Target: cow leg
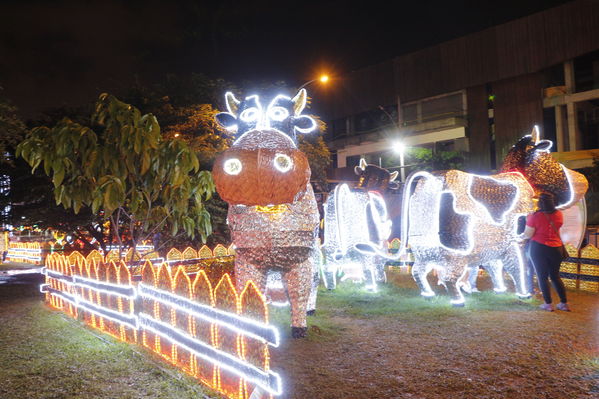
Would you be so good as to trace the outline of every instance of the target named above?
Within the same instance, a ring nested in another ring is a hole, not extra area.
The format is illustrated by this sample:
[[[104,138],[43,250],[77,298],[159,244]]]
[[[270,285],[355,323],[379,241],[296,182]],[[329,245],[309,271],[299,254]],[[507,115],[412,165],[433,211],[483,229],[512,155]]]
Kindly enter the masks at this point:
[[[242,292],[248,280],[253,281],[257,288],[264,294],[266,293],[267,271],[261,268],[258,268],[245,259],[240,253],[237,253],[235,259],[235,276],[236,286],[238,293]]]
[[[312,257],[313,261],[312,280],[311,279],[312,284],[307,306],[307,314],[312,315],[316,312],[316,304],[318,288],[320,282],[321,254],[319,248],[315,246],[314,254]]]
[[[434,292],[431,288],[427,280],[427,276],[430,271],[432,267],[428,264],[417,260],[412,267],[412,275],[414,279],[419,287],[421,291],[421,295],[426,297],[430,297],[435,296]]]
[[[517,295],[525,298],[530,297],[530,293],[528,291],[526,281],[526,272],[523,253],[521,248],[517,243],[513,243],[508,249],[505,254],[503,263],[504,267],[515,283],[516,291]]]
[[[363,279],[365,283],[365,287],[369,290],[374,291],[377,289],[375,263],[375,257],[370,255],[365,255],[361,254],[358,258],[363,266],[362,272],[363,276]]]
[[[486,269],[490,276],[493,284],[494,290],[497,293],[504,293],[507,289],[504,282],[503,273],[503,263],[500,259],[496,259],[491,261],[487,265]]]
[[[386,283],[387,281],[387,277],[385,271],[386,259],[380,256],[377,256],[373,259],[375,260],[376,280],[377,282],[381,282]]]
[[[332,290],[336,288],[337,269],[338,269],[337,261],[334,256],[333,251],[330,247],[323,247],[324,256],[321,268],[324,284],[327,289]]]
[[[464,298],[460,290],[457,285],[457,281],[452,280],[444,282],[446,288],[451,299],[450,300],[451,304],[456,307],[463,307],[465,302]]]
[[[299,338],[305,336],[307,328],[306,316],[307,306],[312,285],[312,277],[313,261],[312,257],[308,257],[307,259],[288,270],[283,270],[283,283],[285,284],[289,297],[291,309],[291,318],[292,334],[294,338]]]

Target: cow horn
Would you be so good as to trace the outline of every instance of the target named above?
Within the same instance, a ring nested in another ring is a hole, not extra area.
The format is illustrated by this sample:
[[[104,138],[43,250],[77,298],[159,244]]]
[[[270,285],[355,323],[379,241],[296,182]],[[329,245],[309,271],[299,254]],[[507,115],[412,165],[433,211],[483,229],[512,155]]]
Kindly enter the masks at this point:
[[[232,92],[228,92],[225,94],[226,104],[228,112],[235,116],[237,116],[238,109],[240,102],[241,101],[237,100]]]
[[[541,138],[539,126],[535,124],[532,130],[531,135],[532,140],[535,145],[539,142]]]
[[[391,182],[395,181],[395,180],[398,176],[399,172],[397,171],[395,171],[391,173],[390,176],[389,182]]]
[[[366,160],[364,158],[360,158],[360,162],[359,165],[360,169],[364,171],[365,169],[366,171],[367,164]]]
[[[298,91],[298,92],[294,98],[292,99],[294,111],[294,116],[299,116],[305,107],[307,100],[307,94],[306,90],[303,88]]]

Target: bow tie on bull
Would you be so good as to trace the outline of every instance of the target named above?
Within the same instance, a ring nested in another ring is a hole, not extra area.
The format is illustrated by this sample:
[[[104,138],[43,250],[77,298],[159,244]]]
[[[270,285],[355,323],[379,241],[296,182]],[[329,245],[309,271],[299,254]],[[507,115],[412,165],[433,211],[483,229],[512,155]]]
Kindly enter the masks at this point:
[[[241,290],[249,279],[266,293],[268,272],[279,272],[291,306],[292,335],[295,339],[306,335],[306,312],[315,308],[318,275],[315,261],[318,257],[317,246],[319,215],[313,191],[309,182],[311,173],[307,158],[296,146],[296,134],[312,132],[316,127],[314,119],[301,114],[306,104],[306,91],[302,88],[293,99],[281,94],[272,99],[267,107],[263,107],[259,97],[255,95],[249,96],[239,102],[231,92],[226,94],[227,112],[216,114],[216,120],[226,129],[236,132],[237,138],[231,147],[218,156],[213,167],[213,175],[217,190],[222,199],[229,203],[227,219],[236,253],[235,266],[236,286]]]
[[[562,210],[572,206],[584,198],[588,185],[586,178],[581,174],[566,168],[553,159],[549,151],[552,144],[550,140],[540,140],[538,129],[535,125],[533,133],[520,139],[508,152],[500,173],[488,176],[480,176],[456,170],[432,172],[415,172],[408,177],[403,193],[401,227],[401,246],[397,255],[393,257],[371,245],[358,243],[355,248],[369,254],[378,253],[389,258],[398,258],[406,253],[407,245],[411,248],[414,258],[412,274],[423,296],[435,296],[427,280],[428,273],[435,268],[440,283],[446,287],[454,306],[464,306],[464,300],[459,286],[463,283],[466,292],[468,283],[463,281],[467,272],[475,273],[481,264],[490,275],[496,292],[504,292],[503,269],[507,272],[514,281],[516,292],[521,297],[529,297],[525,285],[525,270],[523,262],[523,242],[518,238],[523,229],[523,220],[533,209],[533,198],[543,192],[551,193]]]

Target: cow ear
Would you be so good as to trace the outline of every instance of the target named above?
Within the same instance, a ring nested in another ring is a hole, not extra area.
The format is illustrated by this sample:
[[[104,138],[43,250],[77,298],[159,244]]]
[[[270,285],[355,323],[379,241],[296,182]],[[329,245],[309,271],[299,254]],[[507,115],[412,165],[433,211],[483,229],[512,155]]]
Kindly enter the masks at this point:
[[[225,112],[221,112],[223,113],[218,113],[215,117],[216,121],[224,128],[230,131],[236,131],[237,129],[237,118],[233,115],[231,113]]]
[[[292,100],[293,104],[294,115],[299,116],[305,107],[307,100],[307,94],[306,90],[303,88],[301,89],[300,89],[296,95]]]
[[[536,151],[549,152],[550,150],[553,145],[552,141],[548,140],[541,140],[535,145],[534,150]]]
[[[226,104],[228,112],[234,116],[236,116],[237,115],[240,102],[241,101],[237,100],[232,92],[227,92],[225,95]]]
[[[400,172],[396,171],[391,173],[390,174],[389,182],[393,182],[398,177],[399,173]]]
[[[539,125],[534,125],[533,130],[532,128],[531,134],[532,142],[536,144],[537,143],[540,141],[540,130],[538,126]]]
[[[308,116],[304,115],[294,118],[294,122],[293,122],[295,130],[300,133],[308,133],[313,131],[317,126],[316,121],[312,118]]]

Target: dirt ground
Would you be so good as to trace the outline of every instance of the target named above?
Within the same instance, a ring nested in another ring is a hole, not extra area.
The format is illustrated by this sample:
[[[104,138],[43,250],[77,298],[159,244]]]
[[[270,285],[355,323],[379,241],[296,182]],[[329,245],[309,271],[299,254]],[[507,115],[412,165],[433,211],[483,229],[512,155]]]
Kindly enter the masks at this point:
[[[399,398],[421,399],[474,398],[478,399],[599,398],[599,295],[572,291],[567,292],[574,312],[545,312],[538,309],[539,299],[520,300],[513,294],[493,294],[485,277],[479,285],[484,292],[467,297],[466,308],[453,308],[441,287],[434,288],[441,295],[431,300],[421,298],[410,275],[393,272],[389,274],[391,282],[381,287],[378,293],[369,293],[359,286],[344,284],[334,291],[320,290],[317,315],[309,318],[308,338],[295,340],[289,337],[289,313],[287,308],[271,308],[271,319],[282,329],[282,346],[271,350],[273,370],[281,374],[285,393],[280,398],[324,399]],[[117,342],[43,305],[37,281],[31,282],[26,291],[18,293],[18,286],[8,287],[0,279],[0,398],[132,398],[196,398],[219,397],[200,387],[197,382],[134,346]]]
[[[287,339],[279,350],[273,350],[273,369],[282,372],[288,398],[401,398],[422,399],[451,398],[527,398],[599,398],[599,339],[597,334],[599,295],[571,291],[568,298],[574,312],[546,312],[538,309],[539,300],[520,301],[512,294],[499,295],[491,293],[473,294],[465,308],[451,309],[446,296],[428,302],[419,296],[408,275],[396,275],[391,278],[400,286],[408,287],[396,297],[396,305],[383,303],[383,309],[377,308],[376,303],[369,307],[367,294],[352,293],[362,305],[355,306],[350,303],[345,306],[329,292],[323,293],[319,300],[322,316],[308,321],[311,325],[308,339],[300,340]]]

